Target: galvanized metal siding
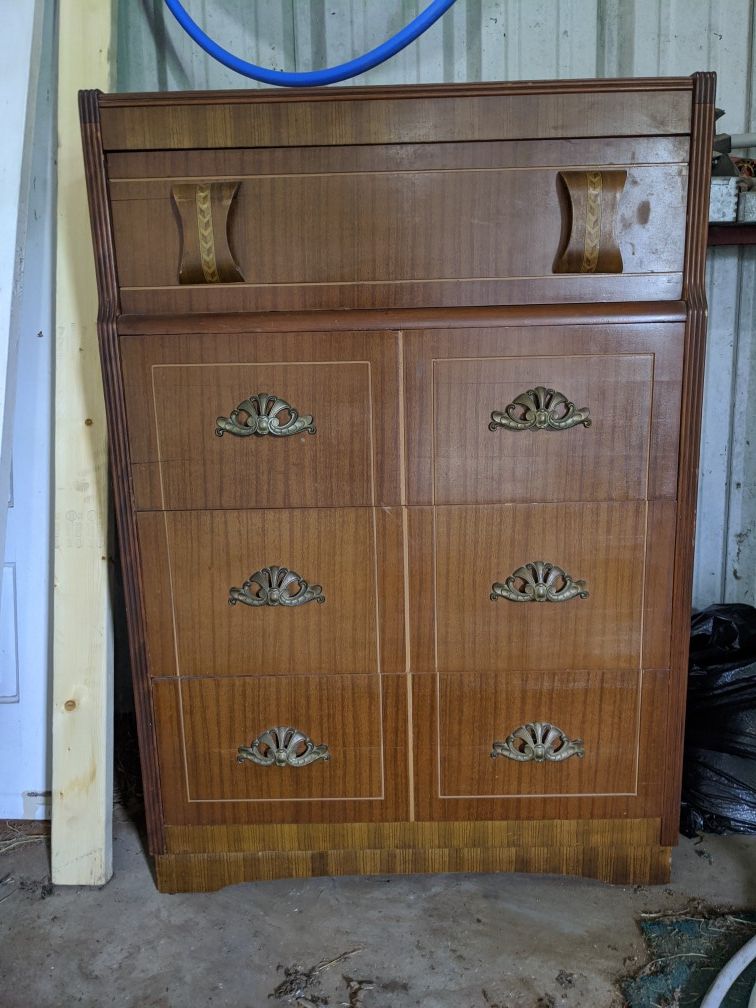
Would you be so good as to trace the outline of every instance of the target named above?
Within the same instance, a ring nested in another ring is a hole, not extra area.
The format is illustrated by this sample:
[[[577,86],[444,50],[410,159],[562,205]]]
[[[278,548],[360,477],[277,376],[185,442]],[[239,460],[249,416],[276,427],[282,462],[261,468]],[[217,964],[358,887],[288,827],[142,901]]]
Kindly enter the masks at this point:
[[[727,112],[718,129],[730,132],[756,131],[754,0],[460,0],[419,42],[353,83],[375,84],[473,80],[676,75],[710,68],[718,73],[718,103]],[[710,319],[705,396],[694,597],[697,606],[720,600],[756,602],[756,412],[748,403],[756,400],[756,249],[721,249],[711,252],[708,267]],[[416,15],[427,0],[187,0],[187,10],[221,44],[253,61],[272,67],[305,70],[345,61],[379,43]],[[120,91],[227,88],[255,86],[211,60],[188,39],[159,0],[120,3],[119,22],[118,83]]]

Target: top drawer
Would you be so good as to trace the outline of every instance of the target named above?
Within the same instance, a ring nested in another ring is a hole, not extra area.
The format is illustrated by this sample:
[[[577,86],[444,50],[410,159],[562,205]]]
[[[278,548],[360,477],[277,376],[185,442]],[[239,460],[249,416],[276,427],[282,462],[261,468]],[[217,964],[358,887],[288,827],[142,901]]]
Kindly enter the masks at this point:
[[[168,158],[142,154],[111,158],[111,201],[122,306],[125,312],[242,310],[246,311],[466,305],[678,298],[681,294],[687,185],[686,138],[654,140],[459,144],[431,146],[393,145],[373,149],[342,147],[262,152],[188,152]]]
[[[124,313],[293,310],[671,299],[681,297],[688,176],[691,82],[596,84],[596,94],[568,85],[487,85],[459,90],[409,89],[400,95],[350,89],[290,100],[244,95],[228,98],[115,96],[100,101],[121,306]]]

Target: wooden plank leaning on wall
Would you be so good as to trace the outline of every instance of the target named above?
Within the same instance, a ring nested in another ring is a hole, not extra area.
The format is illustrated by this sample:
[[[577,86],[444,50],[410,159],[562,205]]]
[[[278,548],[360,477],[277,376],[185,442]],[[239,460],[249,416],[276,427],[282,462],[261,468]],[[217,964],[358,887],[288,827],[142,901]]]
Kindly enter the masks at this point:
[[[57,263],[56,272],[55,511],[52,767],[52,881],[57,884],[102,885],[112,876],[112,641],[108,579],[108,495],[106,427],[97,339],[97,297],[77,105],[78,88],[110,88],[114,69],[111,49],[115,0],[61,0],[59,10]]]

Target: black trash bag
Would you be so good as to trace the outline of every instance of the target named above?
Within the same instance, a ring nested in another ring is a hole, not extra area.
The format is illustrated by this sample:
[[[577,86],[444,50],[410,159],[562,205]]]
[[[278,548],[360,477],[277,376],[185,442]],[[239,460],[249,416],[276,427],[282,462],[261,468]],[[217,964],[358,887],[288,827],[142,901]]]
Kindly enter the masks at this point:
[[[681,832],[689,837],[701,832],[724,833],[756,833],[756,608],[743,604],[717,604],[693,615],[692,623],[682,795]]]

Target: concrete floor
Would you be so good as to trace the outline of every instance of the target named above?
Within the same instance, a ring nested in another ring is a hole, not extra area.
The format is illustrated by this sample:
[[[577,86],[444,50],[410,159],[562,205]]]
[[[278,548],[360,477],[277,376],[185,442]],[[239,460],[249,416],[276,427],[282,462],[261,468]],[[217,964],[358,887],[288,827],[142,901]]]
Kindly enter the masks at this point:
[[[100,1008],[272,1008],[285,1004],[344,1006],[353,1008],[620,1008],[615,979],[640,967],[647,957],[636,923],[639,913],[683,909],[692,898],[720,907],[756,908],[756,837],[707,837],[698,845],[684,839],[674,858],[673,883],[667,887],[613,887],[586,880],[516,875],[464,875],[323,879],[240,885],[213,894],[161,895],[156,891],[136,828],[123,816],[115,822],[114,879],[102,889],[44,887],[48,867],[45,841],[24,845],[0,856],[0,1000],[1,1008]],[[284,967],[310,967],[355,949],[360,950],[321,973],[306,1002],[271,995],[285,979]]]

